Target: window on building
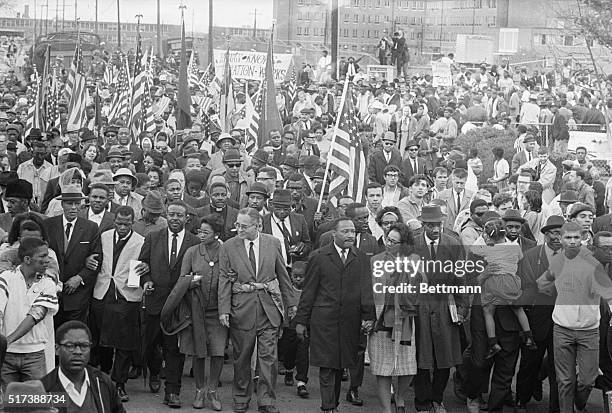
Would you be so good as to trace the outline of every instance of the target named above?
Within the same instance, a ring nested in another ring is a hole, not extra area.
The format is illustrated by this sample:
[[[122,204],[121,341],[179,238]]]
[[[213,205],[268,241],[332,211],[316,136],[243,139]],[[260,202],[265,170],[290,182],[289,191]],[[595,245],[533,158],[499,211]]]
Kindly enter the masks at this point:
[[[300,12],[298,12],[297,16],[297,20],[302,20],[302,13]]]
[[[367,33],[367,37],[370,38],[370,30],[368,30]]]
[[[348,29],[343,29],[343,35],[344,37],[348,37],[349,35]]]
[[[344,16],[344,21],[345,23],[349,21],[350,17],[350,14],[349,13],[345,13]]]
[[[488,27],[496,27],[496,16],[494,15],[492,16],[488,16],[487,19],[487,23]]]
[[[496,8],[497,6],[497,0],[488,0],[488,7],[491,8]]]
[[[354,22],[357,23],[359,22],[359,16],[360,15],[356,14],[354,16]]]
[[[482,4],[483,0],[474,0],[474,8],[482,8]]]
[[[379,37],[379,32],[378,30],[374,30],[374,37],[377,38]]]
[[[381,16],[377,15],[375,17],[375,24],[379,24],[380,22],[380,17]]]
[[[358,31],[357,29],[353,29],[352,33],[352,37],[354,38],[358,37]]]
[[[384,0],[384,5],[385,7],[389,7],[390,5],[390,0]]]
[[[298,36],[302,35],[302,28],[298,26],[297,29],[296,33]]]
[[[381,6],[381,0],[375,0],[375,7],[380,8]]]
[[[574,36],[572,35],[565,35],[563,41],[563,45],[566,46],[574,46]]]
[[[304,35],[304,36],[308,36],[309,34],[309,29],[308,27],[304,27],[303,31]]]
[[[314,36],[318,36],[318,28],[313,28],[313,34]]]

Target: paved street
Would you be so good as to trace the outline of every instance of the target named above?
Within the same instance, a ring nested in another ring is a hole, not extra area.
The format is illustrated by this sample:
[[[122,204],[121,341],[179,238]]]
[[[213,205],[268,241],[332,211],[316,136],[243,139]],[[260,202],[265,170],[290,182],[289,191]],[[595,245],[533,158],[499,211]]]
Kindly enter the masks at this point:
[[[295,387],[288,387],[284,385],[283,376],[279,376],[277,387],[278,408],[284,413],[288,412],[313,413],[320,412],[320,403],[318,387],[318,369],[311,368],[308,388],[311,394],[309,399],[300,399],[295,393]],[[131,400],[125,406],[128,412],[133,412],[172,411],[161,403],[162,393],[154,395],[145,390],[142,378],[128,382],[127,390]],[[376,392],[374,376],[366,373],[363,386],[360,390],[360,394],[365,403],[364,407],[356,407],[349,404],[344,400],[348,387],[348,383],[344,381],[341,396],[340,413],[369,413],[379,411],[379,407]],[[225,364],[222,377],[223,386],[218,390],[222,399],[224,411],[232,412],[231,393],[231,364]],[[196,411],[191,406],[195,390],[194,379],[184,375],[181,397],[183,404],[181,411]],[[448,385],[445,403],[448,413],[454,413],[465,412],[465,406],[460,403],[452,392],[452,378]],[[603,409],[601,391],[595,389],[591,395],[588,407],[589,413],[602,413]],[[528,413],[547,412],[548,385],[545,381],[544,388],[544,398],[542,402],[531,402],[528,408]],[[252,399],[249,412],[257,412],[256,400]],[[407,404],[407,413],[413,413],[413,402],[411,399]],[[514,410],[507,407],[503,412],[508,413]],[[202,411],[211,411],[208,406]]]

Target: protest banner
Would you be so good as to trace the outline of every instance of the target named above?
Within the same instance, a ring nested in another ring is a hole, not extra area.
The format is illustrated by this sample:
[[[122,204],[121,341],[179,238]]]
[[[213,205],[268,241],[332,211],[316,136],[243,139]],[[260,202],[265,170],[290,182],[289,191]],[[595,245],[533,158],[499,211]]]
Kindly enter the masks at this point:
[[[232,78],[263,81],[265,75],[266,57],[267,53],[263,52],[245,51],[234,51],[230,50],[229,56]],[[289,71],[293,55],[291,54],[274,54],[274,79],[277,84],[289,79],[288,78]],[[215,72],[220,79],[223,78],[226,50],[214,49]]]

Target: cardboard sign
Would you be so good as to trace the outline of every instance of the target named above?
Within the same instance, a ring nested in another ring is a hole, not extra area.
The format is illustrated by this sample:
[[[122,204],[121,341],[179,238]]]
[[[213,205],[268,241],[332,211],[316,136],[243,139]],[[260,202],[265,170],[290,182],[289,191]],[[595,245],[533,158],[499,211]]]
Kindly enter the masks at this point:
[[[444,63],[440,61],[432,61],[431,63],[432,69],[433,87],[443,86],[444,87],[448,87],[452,86],[452,75],[450,65]]]
[[[236,79],[242,79],[263,81],[265,76],[265,72],[267,53],[262,52],[244,51],[229,51],[229,58],[232,77]],[[274,75],[275,83],[280,83],[288,79],[289,71],[293,56],[292,54],[273,54],[274,64]],[[225,65],[226,50],[214,49],[215,72],[219,78],[223,80]]]

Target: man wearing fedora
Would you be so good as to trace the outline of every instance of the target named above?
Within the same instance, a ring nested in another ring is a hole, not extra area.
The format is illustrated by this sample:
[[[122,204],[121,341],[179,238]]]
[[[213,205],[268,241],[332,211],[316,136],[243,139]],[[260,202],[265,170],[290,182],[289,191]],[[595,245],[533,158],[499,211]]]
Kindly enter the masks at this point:
[[[460,294],[453,294],[452,298],[457,306],[458,320],[453,320],[449,311],[449,294],[422,294],[416,326],[417,346],[420,350],[417,355],[418,370],[415,379],[415,406],[417,411],[439,411],[444,407],[443,396],[448,381],[451,368],[461,364],[462,358],[459,321],[466,317],[468,308],[467,298]],[[462,245],[456,239],[442,232],[444,216],[439,205],[424,205],[418,220],[423,224],[423,231],[414,239],[416,252],[423,260],[434,262],[456,262],[464,259],[465,253]],[[430,265],[425,267],[425,275],[430,285],[464,285],[466,277],[458,277],[454,274],[442,271],[440,266]]]
[[[369,168],[369,180],[385,186],[384,172],[386,167],[390,165],[394,165],[401,169],[402,163],[402,157],[399,151],[396,147],[396,138],[394,133],[388,130],[383,136],[383,146],[382,150],[374,151],[370,159]]]
[[[119,169],[124,167],[125,163],[124,154],[118,146],[112,146],[109,150],[105,157],[105,163],[102,163],[99,167],[99,169],[110,169],[114,173]]]
[[[111,212],[115,212],[120,205],[131,206],[135,213],[135,218],[138,219],[141,217],[142,205],[142,201],[143,197],[137,193],[133,192],[137,185],[137,178],[131,170],[127,168],[120,168],[113,174],[114,188],[114,192],[111,205]]]
[[[415,175],[420,175],[426,173],[426,164],[423,158],[418,157],[418,152],[420,148],[419,144],[414,140],[409,140],[406,145],[406,151],[409,156],[405,157],[401,166],[402,175],[400,179],[402,184],[406,187],[409,187],[409,182],[411,177]]]
[[[519,411],[525,411],[526,405],[532,397],[537,399],[542,397],[542,384],[539,377],[545,353],[547,356],[547,364],[546,368],[550,385],[549,412],[559,411],[559,404],[554,361],[553,336],[553,324],[552,315],[556,297],[555,292],[551,295],[540,293],[536,281],[549,267],[549,261],[552,257],[561,252],[561,228],[565,222],[564,217],[553,215],[547,219],[546,224],[540,229],[545,237],[545,243],[523,252],[524,256],[519,262],[517,274],[521,279],[522,294],[516,305],[522,305],[528,318],[530,327],[533,332],[533,338],[537,346],[536,350],[522,352],[519,369],[516,380],[516,403]]]
[[[251,186],[246,192],[247,206],[255,209],[264,217],[269,211],[268,206],[268,200],[270,196],[266,187],[263,183],[258,182],[254,182]]]
[[[6,200],[8,212],[0,214],[0,228],[7,233],[10,231],[14,217],[21,213],[34,212],[30,210],[30,204],[32,196],[32,186],[30,182],[22,179],[19,179],[13,182],[9,182],[4,193],[4,199]],[[35,213],[43,219],[47,218],[37,213]]]
[[[28,181],[32,184],[33,190],[33,202],[39,206],[42,204],[42,203],[48,182],[52,179],[51,172],[53,166],[44,159],[47,154],[46,145],[40,141],[35,141],[33,144],[33,156],[31,159],[20,164],[17,169],[17,173],[20,178]]]
[[[214,172],[215,170],[223,167],[223,157],[226,151],[232,148],[236,145],[236,140],[228,133],[221,133],[215,144],[218,150],[210,156],[209,163],[205,166]]]
[[[502,217],[506,234],[506,239],[508,243],[520,245],[523,253],[531,249],[536,246],[536,242],[522,235],[522,229],[526,222],[519,211],[515,209],[507,209]]]
[[[82,208],[79,212],[79,216],[87,219],[97,224],[101,233],[114,227],[114,214],[110,212],[110,201],[115,183],[112,178],[112,173],[108,170],[98,170],[93,174],[89,188],[89,206]]]
[[[238,149],[230,148],[223,154],[223,167],[212,171],[211,177],[220,175],[224,177],[229,190],[229,198],[241,207],[246,206],[246,193],[248,186],[247,178],[246,175],[242,169],[243,159]]]
[[[275,196],[272,202],[272,212],[267,214],[263,218],[263,228],[261,232],[275,236],[281,243],[281,249],[282,255],[287,267],[291,268],[292,260],[305,259],[310,252],[312,246],[307,223],[303,215],[291,211],[292,205],[291,191],[279,189],[275,192]]]
[[[55,321],[57,326],[68,320],[78,320],[84,322],[88,321],[89,304],[99,268],[95,270],[88,268],[86,264],[87,258],[95,254],[100,257],[102,253],[98,225],[87,219],[78,216],[79,208],[84,198],[78,188],[68,186],[58,199],[62,202],[63,214],[46,219],[44,225],[49,238],[49,246],[56,254],[59,266],[60,280],[63,284],[63,291],[60,301],[61,305]]]
[[[56,176],[49,180],[46,189],[42,203],[40,207],[41,212],[46,212],[46,210],[50,201],[61,194],[61,189],[59,185],[59,175],[68,169],[74,167],[82,169],[82,156],[79,154],[74,152],[67,148],[64,148],[58,152],[58,163],[57,167],[54,167]],[[84,189],[88,183],[86,179],[83,185]]]
[[[145,236],[152,232],[162,229],[167,227],[167,220],[162,216],[165,212],[165,209],[163,199],[155,192],[153,191],[148,193],[142,202],[142,217],[134,222],[133,230],[139,234]]]

